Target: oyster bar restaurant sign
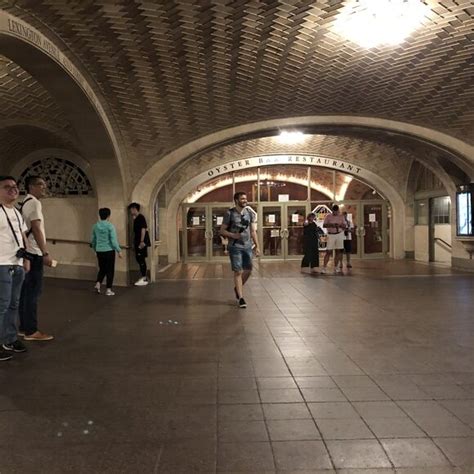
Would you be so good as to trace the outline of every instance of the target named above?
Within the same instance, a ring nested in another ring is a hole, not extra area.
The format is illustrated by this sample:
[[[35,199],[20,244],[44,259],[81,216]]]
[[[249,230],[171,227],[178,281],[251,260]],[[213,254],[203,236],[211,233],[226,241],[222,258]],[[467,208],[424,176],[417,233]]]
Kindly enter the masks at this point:
[[[209,177],[215,177],[228,172],[252,167],[283,164],[291,164],[317,166],[330,168],[357,175],[361,172],[361,168],[341,160],[308,155],[271,155],[269,156],[264,156],[248,158],[234,161],[212,168],[207,173]]]

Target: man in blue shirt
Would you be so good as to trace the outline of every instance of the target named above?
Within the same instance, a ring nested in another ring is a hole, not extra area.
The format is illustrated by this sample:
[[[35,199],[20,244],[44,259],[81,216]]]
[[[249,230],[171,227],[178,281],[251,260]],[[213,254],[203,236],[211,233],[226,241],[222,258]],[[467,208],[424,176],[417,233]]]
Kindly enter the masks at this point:
[[[238,300],[239,307],[243,308],[247,307],[243,294],[243,286],[250,276],[252,269],[252,241],[255,246],[255,255],[259,256],[259,249],[255,226],[255,214],[247,208],[247,197],[245,192],[237,192],[234,196],[235,207],[228,210],[224,216],[223,222],[220,230],[220,234],[229,239],[228,249],[232,270],[234,273],[234,287],[235,295]]]

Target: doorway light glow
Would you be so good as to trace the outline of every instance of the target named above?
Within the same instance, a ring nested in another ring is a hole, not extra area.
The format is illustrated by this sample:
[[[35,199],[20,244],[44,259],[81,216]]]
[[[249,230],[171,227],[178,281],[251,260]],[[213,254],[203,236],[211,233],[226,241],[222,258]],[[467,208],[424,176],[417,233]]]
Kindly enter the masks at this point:
[[[334,28],[337,34],[365,48],[370,48],[381,45],[396,45],[402,42],[419,27],[429,11],[429,7],[420,0],[352,0],[341,12],[335,23]]]
[[[282,131],[278,137],[278,141],[282,144],[290,145],[297,144],[304,142],[307,136],[303,133],[298,131]]]

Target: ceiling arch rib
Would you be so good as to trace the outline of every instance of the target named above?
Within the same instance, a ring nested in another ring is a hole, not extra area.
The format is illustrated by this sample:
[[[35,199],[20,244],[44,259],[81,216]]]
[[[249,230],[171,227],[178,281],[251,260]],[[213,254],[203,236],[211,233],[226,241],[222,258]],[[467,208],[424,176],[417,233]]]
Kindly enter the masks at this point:
[[[431,129],[472,145],[474,141],[474,101],[472,49],[473,11],[466,3],[453,0],[432,2],[419,30],[398,46],[364,49],[335,33],[334,26],[345,3],[326,0],[319,2],[294,1],[194,2],[179,0],[172,2],[71,2],[16,0],[5,0],[5,9],[41,29],[48,25],[80,61],[98,84],[120,127],[128,148],[135,150],[133,176],[137,179],[156,161],[182,146],[204,136],[241,125],[286,117],[323,116],[355,116],[376,118]]]

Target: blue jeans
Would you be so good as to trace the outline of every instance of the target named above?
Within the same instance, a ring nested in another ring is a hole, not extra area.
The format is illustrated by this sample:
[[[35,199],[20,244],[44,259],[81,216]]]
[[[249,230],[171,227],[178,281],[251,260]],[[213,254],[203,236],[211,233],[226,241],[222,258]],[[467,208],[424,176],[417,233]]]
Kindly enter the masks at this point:
[[[25,276],[21,292],[19,307],[19,319],[20,323],[19,330],[29,336],[38,330],[38,320],[37,315],[38,301],[42,291],[43,273],[43,257],[37,255],[29,254],[31,269]]]
[[[17,339],[17,334],[16,321],[18,317],[19,302],[23,280],[25,275],[23,267],[18,265],[0,265],[0,343],[7,344],[14,343]]]

